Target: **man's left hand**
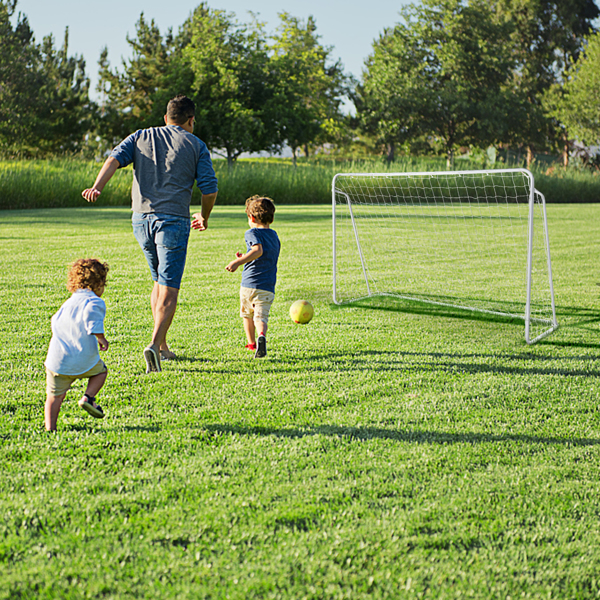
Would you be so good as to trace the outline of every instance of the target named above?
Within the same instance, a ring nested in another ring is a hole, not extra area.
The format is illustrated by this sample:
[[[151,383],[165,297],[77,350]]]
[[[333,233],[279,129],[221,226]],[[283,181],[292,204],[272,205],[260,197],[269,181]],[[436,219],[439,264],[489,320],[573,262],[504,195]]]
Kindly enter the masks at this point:
[[[193,219],[191,223],[192,228],[199,231],[203,231],[207,229],[207,219],[204,218],[201,213],[196,213],[192,215]]]

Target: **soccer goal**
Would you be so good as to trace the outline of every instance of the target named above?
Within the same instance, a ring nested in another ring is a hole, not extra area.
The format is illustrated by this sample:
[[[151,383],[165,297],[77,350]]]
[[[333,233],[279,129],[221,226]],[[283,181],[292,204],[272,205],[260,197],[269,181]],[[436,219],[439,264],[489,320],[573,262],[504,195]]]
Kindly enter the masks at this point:
[[[532,174],[527,169],[499,169],[486,171],[474,171],[368,174],[336,174],[332,184],[333,224],[333,299],[338,305],[374,296],[393,296],[410,301],[525,320],[525,341],[530,344],[539,341],[557,328],[545,201],[543,194],[536,190]]]

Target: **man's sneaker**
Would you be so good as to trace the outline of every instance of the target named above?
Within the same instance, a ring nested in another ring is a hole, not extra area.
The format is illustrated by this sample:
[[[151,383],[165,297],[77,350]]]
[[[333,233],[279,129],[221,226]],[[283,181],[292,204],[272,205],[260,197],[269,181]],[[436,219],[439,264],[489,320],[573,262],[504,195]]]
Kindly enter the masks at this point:
[[[266,356],[267,355],[266,338],[263,334],[258,337],[257,344],[257,349],[254,358],[262,358]]]
[[[99,405],[95,403],[95,397],[92,397],[84,393],[84,396],[79,400],[78,405],[82,408],[87,412],[94,417],[99,419],[104,418],[104,414],[103,409]]]
[[[157,372],[161,372],[161,366],[160,357],[158,353],[152,346],[148,346],[144,351],[144,356],[146,363],[146,373]]]

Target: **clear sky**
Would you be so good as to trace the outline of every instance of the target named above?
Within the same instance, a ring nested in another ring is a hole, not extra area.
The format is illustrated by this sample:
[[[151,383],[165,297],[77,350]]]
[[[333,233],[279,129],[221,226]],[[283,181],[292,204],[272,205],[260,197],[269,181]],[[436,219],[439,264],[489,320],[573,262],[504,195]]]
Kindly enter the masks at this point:
[[[97,82],[98,60],[102,47],[108,46],[111,67],[120,66],[122,57],[131,57],[126,37],[135,35],[135,25],[142,11],[148,20],[154,19],[163,34],[171,27],[175,33],[194,8],[200,4],[200,0],[18,0],[17,11],[27,15],[38,44],[46,34],[53,33],[56,47],[62,45],[65,27],[69,26],[69,55],[83,55],[86,61],[86,70],[94,89]],[[364,59],[369,55],[373,42],[385,28],[399,21],[398,10],[410,0],[310,0],[208,0],[208,6],[235,13],[239,21],[246,22],[250,19],[249,11],[257,13],[260,20],[266,22],[267,31],[272,32],[278,24],[278,13],[284,11],[303,20],[311,15],[316,19],[317,31],[324,45],[333,47],[332,58],[341,60],[347,72],[360,76]]]

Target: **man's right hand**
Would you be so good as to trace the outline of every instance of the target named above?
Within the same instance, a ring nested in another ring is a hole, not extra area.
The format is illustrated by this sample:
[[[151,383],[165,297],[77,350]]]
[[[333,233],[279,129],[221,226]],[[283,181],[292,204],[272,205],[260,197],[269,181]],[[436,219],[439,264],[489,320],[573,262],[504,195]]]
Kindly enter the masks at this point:
[[[85,189],[82,193],[82,197],[88,201],[89,202],[95,202],[100,194],[102,193],[95,188],[91,188],[89,189]]]

